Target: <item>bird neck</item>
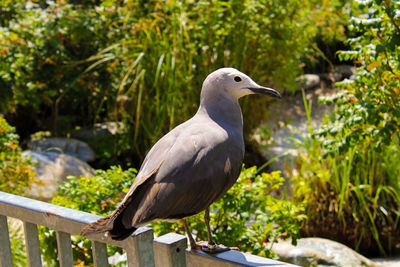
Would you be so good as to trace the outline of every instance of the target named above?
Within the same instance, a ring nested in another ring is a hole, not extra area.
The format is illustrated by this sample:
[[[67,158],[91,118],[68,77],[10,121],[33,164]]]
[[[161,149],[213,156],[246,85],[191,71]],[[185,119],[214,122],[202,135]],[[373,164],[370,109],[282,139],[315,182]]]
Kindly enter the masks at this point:
[[[242,132],[243,126],[242,114],[240,106],[237,99],[220,94],[218,95],[214,95],[207,97],[202,96],[200,101],[200,105],[197,114],[207,116],[214,121],[220,125],[225,128],[229,127],[233,129],[236,129]]]

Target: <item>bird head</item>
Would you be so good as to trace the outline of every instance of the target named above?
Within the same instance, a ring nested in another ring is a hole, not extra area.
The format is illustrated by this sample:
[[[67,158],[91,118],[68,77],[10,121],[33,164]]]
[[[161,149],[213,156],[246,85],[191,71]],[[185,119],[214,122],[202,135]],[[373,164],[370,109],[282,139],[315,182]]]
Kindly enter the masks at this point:
[[[220,94],[229,96],[237,100],[238,99],[246,95],[253,94],[262,94],[277,98],[280,98],[281,96],[279,92],[273,89],[261,86],[256,83],[249,77],[245,74],[233,68],[222,68],[215,71],[208,75],[203,84],[202,95],[211,95]]]

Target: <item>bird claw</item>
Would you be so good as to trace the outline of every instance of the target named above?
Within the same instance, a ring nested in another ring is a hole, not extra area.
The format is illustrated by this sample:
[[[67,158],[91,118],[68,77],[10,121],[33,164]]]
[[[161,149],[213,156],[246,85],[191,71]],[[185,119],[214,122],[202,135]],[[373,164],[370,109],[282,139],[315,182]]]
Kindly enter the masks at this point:
[[[223,245],[218,245],[213,242],[212,244],[206,241],[201,241],[196,243],[196,247],[194,249],[203,251],[204,252],[211,254],[223,252],[231,250],[240,250],[236,247],[227,247]]]

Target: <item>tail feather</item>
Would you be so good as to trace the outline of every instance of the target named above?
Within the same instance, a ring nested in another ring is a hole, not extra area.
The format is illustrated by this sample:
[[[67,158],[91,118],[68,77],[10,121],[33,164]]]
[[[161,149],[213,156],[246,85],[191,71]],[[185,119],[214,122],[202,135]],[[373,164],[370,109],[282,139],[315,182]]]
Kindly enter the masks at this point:
[[[123,225],[122,221],[123,213],[116,212],[112,218],[113,222],[113,226],[111,230],[109,230],[110,235],[113,240],[122,240],[126,238],[132,234],[137,228],[133,227],[127,228]]]
[[[133,227],[127,229],[126,228],[122,228],[117,230],[117,231],[113,229],[114,230],[109,231],[110,235],[113,240],[123,240],[131,235],[137,228]]]
[[[90,224],[86,226],[82,229],[80,234],[83,236],[88,236],[93,234],[100,233],[108,232],[113,240],[122,240],[130,236],[138,227],[131,226],[128,228],[125,227],[122,221],[122,217],[123,217],[127,208],[130,208],[127,210],[135,209],[140,201],[140,197],[136,202],[134,202],[132,207],[133,194],[128,196],[130,197],[126,197],[113,213],[106,217],[102,218],[97,221]],[[145,194],[144,190],[141,194]]]
[[[86,226],[81,230],[80,235],[85,236],[85,237],[93,234],[106,232],[112,230],[113,226],[113,224],[111,220],[110,221],[111,216],[107,216],[107,217],[102,218]]]
[[[133,227],[129,228],[124,227],[121,221],[121,217],[112,214],[108,216],[103,218],[102,218],[97,221],[90,224],[86,226],[81,230],[80,235],[87,237],[88,236],[99,233],[109,232],[112,239],[115,240],[122,240],[130,236],[137,228]]]

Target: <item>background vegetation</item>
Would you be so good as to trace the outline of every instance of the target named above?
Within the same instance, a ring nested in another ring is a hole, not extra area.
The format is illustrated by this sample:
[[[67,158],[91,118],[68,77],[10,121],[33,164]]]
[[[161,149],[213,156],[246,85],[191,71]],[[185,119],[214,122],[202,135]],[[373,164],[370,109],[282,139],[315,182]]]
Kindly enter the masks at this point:
[[[5,5],[1,11],[4,18],[0,30],[0,78],[2,111],[24,139],[34,131],[50,131],[55,136],[64,136],[72,133],[76,128],[92,127],[95,122],[114,121],[123,121],[124,132],[108,145],[98,149],[98,167],[106,167],[104,163],[138,166],[149,148],[164,134],[178,124],[192,116],[196,112],[202,82],[211,71],[224,66],[231,66],[241,70],[260,83],[282,90],[293,90],[296,86],[295,78],[301,73],[304,60],[313,65],[322,56],[315,39],[327,46],[344,39],[344,17],[341,11],[344,4],[340,1],[250,1],[150,1],[146,2],[130,0],[125,2],[113,0],[103,1],[44,1],[34,2],[5,0]],[[266,98],[248,98],[242,104],[245,118],[246,136],[258,125],[267,109]]]
[[[311,140],[302,142],[302,146],[307,152],[297,159],[294,175],[294,189],[296,199],[307,202],[306,208],[309,219],[303,229],[305,235],[322,236],[343,242],[367,255],[387,255],[399,252],[400,230],[400,186],[399,181],[400,167],[399,141],[400,109],[399,87],[400,83],[399,60],[400,29],[399,4],[391,1],[362,1],[353,4],[354,15],[351,26],[355,38],[348,38],[352,50],[339,52],[341,58],[354,60],[359,66],[356,79],[351,83],[346,82],[339,85],[344,90],[333,96],[323,100],[327,103],[336,105],[335,112],[325,119],[325,123],[318,129],[309,129],[312,134]]]
[[[35,173],[32,168],[34,164],[28,159],[21,156],[21,149],[19,145],[19,137],[15,132],[15,128],[9,125],[5,119],[0,115],[0,178],[1,176],[0,190],[7,192],[26,196],[28,193],[28,189],[33,182],[37,182]]]
[[[118,122],[118,134],[105,139],[100,135],[88,141],[96,151],[97,158],[93,167],[100,168],[94,177],[71,178],[60,187],[59,195],[53,199],[53,203],[103,215],[112,211],[134,178],[141,161],[152,144],[168,131],[194,114],[197,108],[202,81],[211,71],[224,66],[232,66],[248,74],[258,82],[285,92],[296,91],[296,79],[303,71],[324,72],[340,59],[358,65],[358,74],[353,82],[340,84],[340,93],[323,101],[336,107],[335,112],[324,118],[324,124],[318,129],[309,128],[312,138],[305,138],[298,144],[303,153],[288,172],[293,179],[293,201],[277,198],[282,179],[279,173],[260,174],[256,167],[244,168],[237,184],[213,206],[212,220],[217,241],[260,255],[269,256],[267,241],[289,237],[298,238],[300,229],[303,236],[324,236],[340,241],[370,256],[378,250],[381,255],[398,253],[400,237],[399,132],[400,120],[399,79],[400,15],[398,2],[385,0],[351,1],[284,0],[180,1],[98,0],[20,1],[2,0],[0,10],[0,190],[22,194],[33,180],[32,162],[21,157],[19,135],[23,143],[36,131],[49,131],[54,136],[74,136],[76,130],[94,127],[95,123]],[[248,97],[242,100],[246,139],[259,124],[268,108],[267,98]],[[54,264],[55,234],[43,227],[40,231],[44,241],[41,246],[47,262]],[[73,240],[76,259],[85,265],[90,258],[88,241],[77,237]],[[182,230],[181,224],[153,223],[156,233]],[[200,239],[205,237],[205,229],[197,215],[189,223]],[[23,262],[23,253],[18,253],[16,262]],[[22,244],[15,241],[12,246],[20,248]],[[114,254],[117,248],[110,248],[109,252]]]
[[[0,190],[14,194],[25,196],[29,196],[28,191],[32,183],[37,183],[39,182],[33,169],[34,164],[30,159],[24,158],[21,154],[22,151],[19,145],[19,137],[15,132],[15,128],[9,125],[2,115],[0,115]],[[11,244],[11,248],[13,252],[12,259],[15,265],[22,266],[27,264],[27,257],[23,242],[23,229],[22,224],[18,224],[18,220],[11,220],[9,229]]]

